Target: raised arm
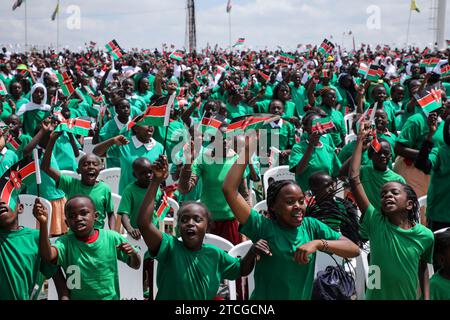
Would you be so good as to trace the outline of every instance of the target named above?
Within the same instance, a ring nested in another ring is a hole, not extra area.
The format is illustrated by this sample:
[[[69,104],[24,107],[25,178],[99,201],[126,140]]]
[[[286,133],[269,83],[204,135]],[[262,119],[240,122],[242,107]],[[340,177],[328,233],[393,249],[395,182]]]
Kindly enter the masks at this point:
[[[153,176],[152,180],[148,188],[139,211],[138,220],[138,227],[143,238],[150,252],[155,257],[159,251],[159,250],[162,239],[162,233],[152,222],[156,195],[159,185],[168,177],[168,165],[166,156],[160,155],[159,159],[154,162],[152,166]]]
[[[300,175],[307,166],[311,157],[312,153],[313,153],[315,144],[319,141],[320,137],[320,134],[316,132],[317,133],[312,133],[309,137],[309,143],[307,148],[301,159],[295,168],[295,174]]]
[[[44,205],[40,202],[39,198],[36,198],[34,207],[33,208],[33,214],[38,221],[40,225],[39,246],[39,252],[41,257],[44,262],[50,263],[55,261],[58,255],[58,252],[56,248],[50,245],[48,233],[48,214],[47,210]]]
[[[100,157],[105,157],[108,150],[108,149],[114,145],[116,145],[120,146],[128,144],[129,142],[123,135],[119,135],[98,144],[94,147],[93,152],[96,155]]]
[[[240,224],[245,224],[249,217],[251,208],[243,197],[239,192],[239,187],[245,170],[250,160],[251,155],[253,154],[256,148],[256,144],[257,140],[256,137],[245,136],[245,148],[242,148],[240,155],[228,172],[223,185],[222,189],[226,200]]]
[[[55,143],[59,136],[61,136],[62,132],[53,132],[50,137],[49,141],[45,150],[44,156],[41,165],[41,169],[56,182],[57,186],[59,183],[59,181],[61,174],[58,170],[52,167],[51,166],[51,157]]]
[[[360,130],[358,134],[356,146],[352,157],[350,161],[349,175],[349,179],[351,190],[355,198],[357,204],[362,214],[364,214],[369,206],[370,203],[363,187],[360,180],[360,172],[361,158],[363,147],[364,140],[365,140],[369,133],[370,128],[370,124],[363,122],[361,126]]]
[[[195,145],[192,140],[190,144],[190,149],[184,151],[184,155],[186,160],[184,165],[182,166],[178,185],[178,189],[181,194],[186,194],[190,192],[194,188],[198,182],[198,176],[192,173],[192,163],[195,157]]]
[[[429,133],[426,138],[423,142],[421,148],[415,161],[415,167],[422,171],[426,174],[429,174],[432,168],[431,162],[429,159],[429,155],[434,145],[432,138],[435,133],[437,129],[437,116],[430,116],[428,119]]]

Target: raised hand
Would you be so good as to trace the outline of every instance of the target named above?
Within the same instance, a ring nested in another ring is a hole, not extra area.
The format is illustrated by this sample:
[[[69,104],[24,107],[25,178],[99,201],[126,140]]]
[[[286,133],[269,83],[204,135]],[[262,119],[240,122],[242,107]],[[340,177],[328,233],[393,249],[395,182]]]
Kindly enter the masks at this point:
[[[168,164],[167,157],[164,155],[160,155],[158,159],[154,161],[154,162],[151,166],[154,176],[153,176],[157,181],[161,181],[165,180],[168,176],[169,172],[168,168]]]
[[[118,250],[123,252],[129,256],[136,254],[136,252],[132,246],[128,243],[127,242],[123,242],[118,246],[117,247]]]
[[[272,254],[270,250],[270,248],[267,241],[263,239],[261,239],[252,245],[251,250],[256,256],[256,259],[259,260],[261,255],[272,256]]]
[[[35,203],[33,209],[33,214],[40,224],[43,224],[47,223],[48,219],[48,213],[46,208],[41,202],[38,197],[37,199],[36,197]]]
[[[114,143],[119,146],[127,145],[129,142],[129,141],[126,137],[122,135],[119,135],[114,138]]]

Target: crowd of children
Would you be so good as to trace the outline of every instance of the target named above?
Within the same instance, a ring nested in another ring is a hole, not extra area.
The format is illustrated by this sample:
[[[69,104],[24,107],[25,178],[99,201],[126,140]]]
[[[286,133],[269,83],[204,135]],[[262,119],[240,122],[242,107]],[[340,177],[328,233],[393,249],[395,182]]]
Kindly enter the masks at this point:
[[[277,51],[228,51],[207,49],[193,53],[140,50],[122,51],[113,57],[100,50],[0,54],[0,197],[0,300],[36,300],[46,279],[54,281],[59,299],[102,300],[121,299],[117,259],[138,270],[144,264],[144,279],[151,292],[154,259],[158,261],[156,300],[210,300],[215,298],[224,279],[237,281],[254,271],[255,287],[249,299],[309,300],[312,296],[317,251],[349,259],[357,257],[363,248],[370,248],[368,265],[379,270],[380,286],[367,287],[365,299],[382,300],[450,299],[450,214],[446,213],[450,199],[450,98],[450,51],[363,47],[348,52],[329,45],[288,53]],[[253,244],[245,255],[238,258],[213,245],[204,243],[206,232],[218,235],[236,245],[250,239]],[[18,194],[36,195],[33,213],[38,226],[37,230],[21,226],[22,205]],[[121,202],[115,209],[110,185],[97,179],[104,168],[121,168],[117,189]],[[173,233],[161,229],[162,210],[169,196],[178,203]],[[270,179],[270,186],[263,185],[266,170],[282,166],[296,177],[291,180]],[[147,247],[144,259],[122,233],[136,240],[143,239]],[[24,179],[23,163],[34,164],[36,180]],[[253,207],[259,201],[266,200],[267,214],[259,214]],[[92,137],[93,153],[82,154],[87,136]],[[337,197],[339,180],[343,182],[345,197]],[[80,281],[66,281],[75,269]],[[419,198],[426,196],[426,210],[419,205]],[[50,201],[51,219],[42,199]],[[242,288],[238,290],[238,299],[244,298]],[[79,178],[62,171],[75,171]],[[434,275],[430,277],[430,265],[434,266]],[[89,123],[82,131],[80,123]]]

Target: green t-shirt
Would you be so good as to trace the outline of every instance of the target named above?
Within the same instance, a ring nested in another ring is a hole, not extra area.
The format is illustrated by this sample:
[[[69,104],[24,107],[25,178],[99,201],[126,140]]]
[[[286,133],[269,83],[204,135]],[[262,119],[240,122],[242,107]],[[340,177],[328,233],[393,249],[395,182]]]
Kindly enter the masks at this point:
[[[296,228],[283,228],[278,224],[276,220],[271,220],[258,213],[252,209],[249,217],[246,223],[240,226],[239,231],[248,237],[255,243],[261,239],[265,239],[268,243],[272,256],[261,255],[260,260],[256,262],[254,275],[255,283],[255,288],[250,299],[257,300],[310,300],[311,296],[314,276],[315,264],[315,253],[309,256],[310,262],[305,265],[298,264],[293,259],[296,248],[313,240],[317,239],[338,240],[341,235],[323,223],[312,217],[304,217],[300,226]]]
[[[173,151],[177,154],[188,140],[189,133],[187,129],[182,121],[175,120],[170,122],[168,127],[161,126],[155,127],[153,138],[160,143],[163,144],[165,139],[166,127],[168,131],[167,134],[166,149],[166,153],[168,157],[168,162],[172,164],[173,160],[172,155]],[[177,145],[178,150],[174,149]]]
[[[300,175],[295,174],[296,181],[304,192],[310,189],[308,181],[310,176],[315,173],[321,171],[326,173],[334,177],[338,175],[339,170],[341,166],[341,162],[335,153],[333,148],[322,142],[320,146],[315,146],[309,160],[308,164]],[[306,151],[308,146],[308,142],[304,140],[295,145],[292,149],[289,160],[289,168],[291,172],[295,172],[295,167],[298,165]]]
[[[198,157],[194,161],[192,168],[192,173],[202,179],[202,187],[200,200],[208,207],[212,214],[212,218],[214,221],[221,220],[232,220],[235,218],[226,200],[222,191],[223,183],[228,172],[236,160],[238,156],[236,155],[227,158],[222,161],[213,161],[216,160],[205,155],[205,151],[202,151]],[[215,163],[217,162],[223,162],[221,163]]]
[[[356,147],[356,140],[355,140],[346,144],[341,150],[338,155],[339,160],[343,163],[352,156]],[[368,156],[368,154],[367,150],[362,153],[361,164],[362,165],[366,165],[371,164],[371,162]]]
[[[111,120],[107,121],[100,131],[99,134],[99,142],[102,142],[114,137],[120,134],[121,130],[124,128],[125,124],[119,128],[117,124],[117,122],[121,122],[117,119],[117,115],[111,119]],[[108,157],[106,160],[107,162],[107,168],[120,167],[120,160],[117,158]]]
[[[217,294],[219,287],[220,281],[224,279],[235,280],[240,276],[240,259],[232,257],[224,251],[213,245],[203,244],[201,249],[197,251],[191,251],[184,246],[183,242],[171,235],[163,233],[159,251],[154,258],[158,260],[157,278],[158,292],[155,300],[212,300]]]
[[[284,111],[283,118],[290,118],[296,116],[296,106],[294,102],[292,101],[285,101],[284,106]],[[268,113],[269,111],[269,106],[272,101],[273,100],[265,100],[256,103],[257,108],[258,112],[263,113]]]
[[[27,103],[20,108],[18,109],[17,114],[22,117],[23,128],[23,132],[31,136],[34,136],[34,131],[38,125],[42,123],[42,121],[50,115],[50,105],[43,105],[40,109],[36,109],[29,111],[26,110]]]
[[[70,142],[69,136],[67,132],[63,132],[63,133],[56,141],[54,147],[53,153],[60,169],[61,170],[69,170],[75,172],[78,168],[78,163],[74,151]],[[79,149],[80,145],[76,141],[75,136],[75,141]]]
[[[129,105],[134,107],[141,112],[141,113],[146,111],[147,107],[147,105],[144,100],[144,99],[137,95],[134,95],[126,98],[129,102],[131,104]]]
[[[305,113],[304,108],[308,103],[306,90],[304,86],[300,84],[298,88],[295,87],[294,83],[290,83],[289,85],[291,89],[292,101],[294,102],[295,106],[295,112],[296,110],[295,116],[299,117],[303,117]]]
[[[121,194],[127,185],[135,181],[133,174],[132,164],[134,160],[140,157],[144,157],[149,159],[153,163],[163,152],[163,145],[153,139],[150,141],[154,143],[154,145],[149,151],[146,146],[139,142],[135,136],[130,137],[130,141],[127,145],[121,146],[114,145],[108,150],[107,155],[109,157],[119,158],[120,161],[121,173],[119,184],[119,194]]]
[[[43,171],[41,169],[41,186],[39,190],[39,196],[44,198],[50,201],[58,200],[64,197],[65,195],[63,191],[56,188],[56,184],[54,180],[50,177]],[[30,183],[27,187],[27,194],[37,195],[37,185],[34,183]],[[59,168],[53,153],[52,153],[50,162],[50,166],[56,170],[59,170]],[[42,164],[42,160],[44,153],[43,151],[40,157],[40,164]]]
[[[227,115],[227,119],[231,120],[234,118],[241,116],[252,114],[254,112],[252,108],[246,104],[240,101],[236,107],[228,102],[226,103]]]
[[[450,223],[450,214],[449,210],[450,206],[450,199],[449,195],[450,187],[450,147],[446,144],[441,145],[441,146],[433,148],[429,156],[432,166],[429,188],[427,194],[427,215],[432,221]]]
[[[117,213],[117,214],[122,215],[128,215],[129,217],[131,226],[135,229],[139,228],[137,222],[140,208],[148,188],[142,188],[138,186],[133,182],[127,186],[123,192]],[[155,199],[155,208],[153,218],[153,222],[156,226],[158,223],[158,218],[156,214],[158,208],[156,207],[160,200],[162,193],[159,187]]]
[[[59,182],[57,187],[65,192],[67,199],[69,199],[75,195],[85,195],[90,197],[93,201],[97,211],[98,211],[98,217],[94,224],[94,228],[99,229],[103,229],[104,225],[104,221],[107,217],[108,213],[114,213],[114,208],[111,195],[111,191],[110,187],[103,182],[99,182],[92,186],[85,185],[79,180],[72,177],[61,174]]]
[[[328,87],[332,89],[336,92],[336,104],[342,104],[343,100],[343,97],[342,97],[340,92],[336,86],[329,84]],[[316,97],[315,104],[317,106],[321,106],[322,104],[322,98],[323,97],[320,96]],[[324,88],[324,86],[322,83],[318,83],[315,88],[315,92],[319,92],[320,90]],[[345,110],[345,106],[340,106],[343,107],[344,107]]]
[[[366,300],[415,300],[419,281],[418,277],[419,261],[421,260],[428,263],[432,263],[434,236],[431,230],[420,224],[416,224],[413,228],[406,230],[399,227],[391,223],[382,213],[378,211],[371,205],[366,211],[362,219],[361,230],[368,235],[370,242],[370,255],[369,268],[376,265],[379,275],[373,275],[378,277],[379,281],[374,283],[374,288],[368,287],[366,294]]]
[[[423,142],[426,138],[429,132],[429,128],[427,122],[427,117],[421,112],[412,116],[406,121],[398,138],[397,141],[402,144],[409,148],[419,150]],[[437,130],[433,136],[432,141],[437,145],[444,144],[443,133],[444,120],[438,125]]]
[[[383,172],[374,169],[372,165],[361,166],[360,171],[360,181],[363,186],[370,203],[374,206],[377,211],[381,210],[381,188],[385,183],[394,181],[397,182],[406,183],[405,179],[401,176],[388,168],[387,170]]]
[[[10,167],[20,160],[15,152],[4,147],[2,151],[1,149],[0,156],[0,176],[2,176]]]
[[[39,253],[39,231],[24,227],[14,231],[0,231],[0,282],[1,286],[0,295],[0,300],[29,300],[35,285],[41,286],[44,278],[51,278],[56,271],[56,266],[45,263],[41,260]]]
[[[115,231],[107,230],[99,230],[99,235],[95,242],[88,244],[77,239],[73,233],[69,233],[60,237],[55,243],[58,253],[57,264],[62,267],[67,277],[75,273],[76,268],[79,268],[80,279],[79,288],[69,288],[70,292],[70,298],[73,300],[116,300],[120,299],[117,259],[127,262],[128,256],[116,248],[122,243],[127,241],[124,237]]]
[[[28,143],[32,140],[31,136],[22,133],[19,137],[14,139],[20,141],[20,144],[17,149],[9,142],[6,143],[6,147],[10,150],[13,150],[17,155],[19,159],[19,160],[23,158],[23,150]]]
[[[320,108],[325,111],[325,112],[330,119],[331,119],[334,124],[335,128],[335,130],[329,133],[332,137],[334,142],[334,145],[338,147],[342,144],[344,144],[345,138],[347,131],[344,119],[344,117],[341,112],[334,109],[322,105]]]
[[[270,123],[263,128],[267,130],[267,135],[268,147],[272,146],[276,147],[281,151],[287,150],[292,148],[296,142],[295,139],[295,129],[293,125],[287,121],[280,119],[279,123],[273,123],[275,122]],[[273,143],[278,140],[278,145]],[[273,134],[274,141],[272,141],[272,136]]]
[[[450,280],[448,279],[443,278],[439,273],[434,274],[431,278],[429,283],[430,291],[430,300],[450,300]]]
[[[134,93],[143,100],[147,106],[150,104],[151,97],[154,95],[152,91],[149,90],[142,94],[137,91]]]

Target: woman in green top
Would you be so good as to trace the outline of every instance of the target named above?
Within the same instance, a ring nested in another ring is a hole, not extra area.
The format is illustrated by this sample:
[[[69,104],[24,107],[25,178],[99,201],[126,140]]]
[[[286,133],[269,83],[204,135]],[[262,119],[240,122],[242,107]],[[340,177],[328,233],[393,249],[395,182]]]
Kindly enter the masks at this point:
[[[285,180],[272,183],[268,190],[267,203],[271,220],[253,210],[239,193],[238,188],[244,172],[256,145],[249,140],[256,137],[246,137],[246,146],[228,173],[223,186],[223,192],[228,203],[240,224],[240,231],[253,241],[264,239],[268,242],[268,252],[257,261],[255,269],[255,289],[250,299],[277,299],[306,300],[311,299],[315,264],[315,253],[319,250],[348,258],[355,257],[360,253],[357,245],[314,218],[304,216],[306,209],[305,195],[295,182]]]
[[[175,237],[162,232],[152,223],[155,204],[155,197],[159,186],[168,176],[168,163],[166,157],[162,155],[152,164],[153,178],[148,188],[139,211],[138,222],[139,229],[151,255],[159,261],[157,280],[158,287],[157,300],[210,300],[215,297],[221,280],[226,279],[234,280],[241,276],[247,276],[253,269],[256,254],[266,250],[266,246],[260,243],[251,250],[242,258],[234,258],[224,251],[212,245],[203,244],[204,238],[212,222],[210,213],[207,207],[201,203],[195,202],[187,202],[178,210],[177,227],[181,236],[181,241]]]
[[[35,128],[46,118],[50,115],[50,111],[51,109],[50,105],[46,104],[47,98],[47,91],[46,87],[42,84],[36,83],[32,88],[30,93],[31,101],[23,105],[18,109],[16,113],[19,117],[23,117],[23,130],[25,134],[33,135]]]
[[[134,94],[142,98],[146,105],[150,105],[150,100],[153,95],[153,93],[150,89],[150,82],[148,78],[146,77],[142,77],[137,81],[136,85],[137,89]]]
[[[367,289],[366,298],[370,300],[417,300],[417,286],[420,280],[420,287],[425,299],[428,299],[427,276],[427,263],[431,263],[433,248],[433,232],[418,222],[419,212],[419,204],[415,193],[412,188],[407,185],[397,182],[389,182],[383,185],[381,191],[381,210],[377,210],[370,203],[360,179],[360,166],[362,146],[366,136],[370,134],[370,123],[362,123],[358,136],[356,148],[350,164],[349,177],[351,189],[357,204],[362,214],[361,221],[361,231],[365,233],[370,241],[370,257],[369,266],[375,268],[374,279],[379,279]]]

